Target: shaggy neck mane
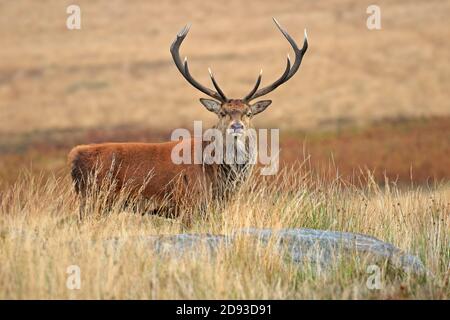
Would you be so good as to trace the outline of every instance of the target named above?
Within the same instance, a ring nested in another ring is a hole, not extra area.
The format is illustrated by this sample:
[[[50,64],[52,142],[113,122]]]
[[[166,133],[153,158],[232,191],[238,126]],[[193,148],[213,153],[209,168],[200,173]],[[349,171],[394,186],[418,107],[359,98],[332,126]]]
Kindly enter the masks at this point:
[[[220,163],[215,163],[211,165],[204,165],[212,169],[214,194],[221,199],[227,198],[239,189],[239,188],[248,178],[254,165],[251,160],[252,158],[249,151],[249,143],[245,136],[228,142],[233,144],[227,148],[225,135],[223,135],[223,146],[217,146],[217,148],[223,147],[223,156]]]

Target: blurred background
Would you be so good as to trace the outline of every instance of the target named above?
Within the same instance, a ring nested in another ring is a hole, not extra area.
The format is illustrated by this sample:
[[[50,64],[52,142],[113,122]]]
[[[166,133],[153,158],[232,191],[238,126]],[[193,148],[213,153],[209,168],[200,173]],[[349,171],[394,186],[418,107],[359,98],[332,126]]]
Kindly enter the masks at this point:
[[[369,1],[365,0],[313,1],[211,1],[77,0],[10,1],[2,0],[0,6],[0,189],[10,186],[23,170],[45,174],[67,174],[66,155],[73,145],[109,141],[142,141],[155,142],[168,140],[173,129],[180,127],[192,129],[194,120],[204,120],[206,126],[214,123],[216,117],[201,106],[198,99],[203,96],[184,80],[173,64],[169,48],[177,33],[186,23],[192,23],[191,30],[180,51],[189,58],[191,72],[197,80],[210,87],[207,68],[211,67],[223,90],[231,97],[241,98],[251,89],[260,69],[264,69],[263,86],[273,81],[284,71],[286,53],[294,54],[270,18],[276,17],[301,47],[303,40],[303,28],[307,28],[310,46],[299,71],[291,80],[266,97],[274,101],[268,110],[255,119],[256,127],[281,128],[281,160],[284,165],[305,159],[314,171],[333,166],[344,177],[353,177],[366,170],[373,171],[376,181],[384,181],[384,175],[400,183],[440,181],[448,181],[450,174],[450,1]],[[381,30],[368,30],[366,9],[371,3],[381,7]],[[81,30],[68,30],[66,9],[72,3],[81,7]]]

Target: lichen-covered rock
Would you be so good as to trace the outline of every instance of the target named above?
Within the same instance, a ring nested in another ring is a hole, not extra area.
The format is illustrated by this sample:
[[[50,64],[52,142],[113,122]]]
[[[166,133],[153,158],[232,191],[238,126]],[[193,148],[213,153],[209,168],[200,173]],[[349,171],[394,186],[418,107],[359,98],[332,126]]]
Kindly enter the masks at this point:
[[[99,241],[106,251],[113,254],[119,252],[125,244],[137,244],[147,246],[157,254],[163,255],[168,254],[175,257],[190,254],[194,256],[200,252],[207,252],[213,255],[221,248],[231,247],[236,241],[245,240],[253,240],[269,249],[273,248],[274,254],[287,254],[294,263],[301,264],[305,263],[323,268],[333,267],[339,261],[349,257],[358,259],[367,263],[380,265],[386,262],[393,267],[410,274],[421,275],[431,275],[418,257],[406,253],[391,244],[363,234],[301,228],[283,229],[279,230],[248,228],[238,230],[228,235],[198,234],[181,234],[162,236],[154,236],[120,237],[106,240],[93,240],[89,245],[98,245]],[[29,239],[34,242],[40,242],[44,247],[47,243],[44,239],[40,239],[37,235],[14,229],[9,232],[14,238]],[[70,241],[70,245],[79,250],[83,244],[79,241]]]
[[[332,231],[326,231],[301,228],[303,229],[284,229],[276,231],[269,229],[248,229],[239,231],[238,234],[243,234],[256,237],[262,241],[267,242],[271,239],[277,242],[278,246],[283,246],[289,253],[294,262],[300,262],[309,261],[323,266],[327,266],[349,254],[356,254],[356,256],[367,259],[368,262],[375,263],[381,263],[385,261],[389,263],[395,268],[400,269],[408,273],[419,274],[426,274],[426,269],[419,258],[405,253],[391,244],[366,235],[353,233]]]
[[[270,243],[275,252],[286,252],[294,263],[308,263],[323,267],[333,266],[336,262],[351,256],[363,260],[368,263],[388,263],[393,267],[408,273],[419,275],[428,273],[426,269],[418,257],[405,253],[391,244],[366,235],[344,232],[315,230],[302,228],[274,230],[270,229],[256,229],[250,228],[239,230],[229,235],[195,234],[182,234],[163,236],[152,236],[140,237],[136,240],[145,242],[158,254],[184,255],[187,253],[195,255],[200,249],[208,251],[213,254],[220,248],[232,245],[237,239],[248,238],[258,240],[261,244],[266,246]],[[113,241],[115,247],[123,241],[119,239],[108,241],[109,245]]]

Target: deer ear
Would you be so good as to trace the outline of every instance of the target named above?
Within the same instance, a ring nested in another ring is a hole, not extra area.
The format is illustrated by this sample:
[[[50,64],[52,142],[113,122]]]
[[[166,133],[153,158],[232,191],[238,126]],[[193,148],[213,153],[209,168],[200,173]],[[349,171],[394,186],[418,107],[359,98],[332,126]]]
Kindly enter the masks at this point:
[[[200,102],[205,106],[207,110],[211,112],[218,113],[221,107],[221,103],[215,100],[210,99],[200,98]]]
[[[272,100],[261,100],[263,101],[259,101],[250,106],[253,116],[264,111],[272,102]]]

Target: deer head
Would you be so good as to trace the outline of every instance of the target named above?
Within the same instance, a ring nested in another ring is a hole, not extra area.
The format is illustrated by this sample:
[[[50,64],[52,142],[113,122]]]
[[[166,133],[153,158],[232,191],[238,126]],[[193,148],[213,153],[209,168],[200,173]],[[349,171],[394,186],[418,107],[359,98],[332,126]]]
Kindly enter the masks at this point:
[[[281,26],[275,18],[273,18],[275,24],[293,48],[295,55],[295,61],[292,65],[288,54],[285,71],[276,81],[269,85],[259,89],[262,76],[262,69],[252,90],[243,99],[229,99],[221,89],[215,79],[211,69],[209,69],[210,78],[216,91],[205,87],[193,78],[189,71],[187,57],[182,61],[179,54],[179,49],[191,26],[187,24],[178,34],[170,49],[175,64],[182,75],[189,83],[200,91],[215,99],[209,99],[201,98],[200,102],[205,106],[207,110],[213,112],[218,116],[219,120],[215,128],[220,129],[224,134],[230,134],[236,137],[240,137],[245,135],[247,129],[251,127],[251,119],[256,115],[264,111],[272,102],[271,100],[261,100],[251,104],[251,101],[267,94],[274,90],[279,86],[288,81],[298,70],[308,46],[306,31],[303,46],[300,50],[292,37]]]

